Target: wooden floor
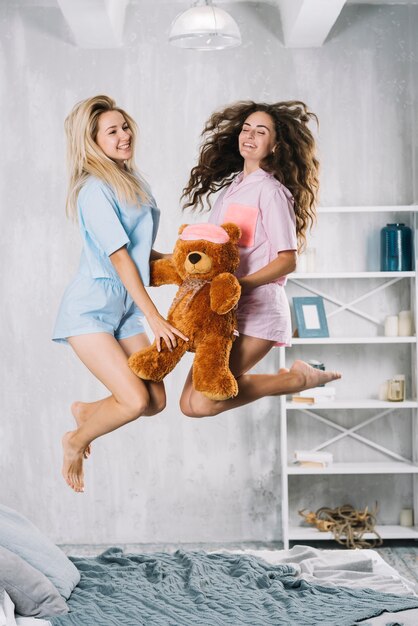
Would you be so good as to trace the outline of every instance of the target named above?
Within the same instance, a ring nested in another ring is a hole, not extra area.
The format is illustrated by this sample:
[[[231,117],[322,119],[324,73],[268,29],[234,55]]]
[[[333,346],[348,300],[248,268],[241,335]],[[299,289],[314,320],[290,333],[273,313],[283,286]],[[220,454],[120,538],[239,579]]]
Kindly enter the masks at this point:
[[[404,542],[400,545],[395,542],[387,542],[381,547],[376,549],[376,550],[384,560],[398,571],[401,575],[418,583],[418,545],[414,542]],[[390,545],[392,543],[395,545]]]

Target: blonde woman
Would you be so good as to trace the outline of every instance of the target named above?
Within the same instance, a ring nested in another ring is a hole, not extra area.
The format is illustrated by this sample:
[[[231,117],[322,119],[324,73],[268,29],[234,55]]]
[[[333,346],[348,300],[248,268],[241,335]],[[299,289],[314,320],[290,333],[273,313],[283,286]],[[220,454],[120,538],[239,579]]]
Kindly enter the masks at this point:
[[[140,319],[146,318],[160,350],[162,341],[170,349],[176,345],[176,335],[188,340],[161,316],[143,286],[149,284],[149,260],[163,257],[152,249],[158,227],[159,213],[149,188],[137,172],[134,161],[136,125],[133,119],[107,96],[100,95],[80,102],[73,109],[65,121],[68,151],[69,183],[67,201],[67,212],[78,217],[83,247],[78,271],[65,292],[58,314],[53,335],[53,341],[69,344],[84,364],[110,391],[109,396],[95,403],[74,402],[71,409],[77,423],[76,430],[66,433],[63,438],[64,459],[62,473],[69,486],[76,492],[84,492],[83,459],[88,457],[92,440],[144,415],[154,415],[165,408],[165,391],[162,383],[145,383],[136,377],[127,365],[128,356],[150,344]]]

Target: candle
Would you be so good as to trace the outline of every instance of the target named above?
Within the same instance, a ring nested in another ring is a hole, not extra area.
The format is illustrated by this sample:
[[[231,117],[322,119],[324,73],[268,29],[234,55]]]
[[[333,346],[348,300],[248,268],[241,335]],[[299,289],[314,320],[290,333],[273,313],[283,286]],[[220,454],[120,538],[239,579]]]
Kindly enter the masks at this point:
[[[384,335],[388,337],[393,337],[398,336],[398,316],[394,315],[396,316],[387,316],[385,320],[384,329]]]
[[[409,527],[413,526],[413,510],[408,508],[407,508],[400,510],[400,525],[402,526]]]
[[[401,402],[405,400],[405,375],[398,374],[389,380],[388,387],[388,401]]]
[[[400,311],[398,318],[398,332],[399,336],[412,336],[412,315],[411,311]]]
[[[383,401],[387,401],[388,399],[388,391],[389,381],[387,380],[382,383],[381,384],[379,388],[378,399]]]

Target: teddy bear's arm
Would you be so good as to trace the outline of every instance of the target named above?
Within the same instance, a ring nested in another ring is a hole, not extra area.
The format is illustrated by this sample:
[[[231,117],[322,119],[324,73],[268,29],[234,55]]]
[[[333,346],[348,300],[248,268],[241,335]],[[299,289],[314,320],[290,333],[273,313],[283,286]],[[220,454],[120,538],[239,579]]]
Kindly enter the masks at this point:
[[[151,286],[158,286],[166,284],[181,284],[182,280],[175,268],[170,259],[157,259],[159,260],[152,261],[150,265],[150,270],[151,274],[150,283]]]
[[[239,300],[241,292],[241,287],[237,279],[233,274],[225,272],[218,275],[212,280],[210,290],[210,306],[213,311],[219,314],[225,314],[232,310]]]

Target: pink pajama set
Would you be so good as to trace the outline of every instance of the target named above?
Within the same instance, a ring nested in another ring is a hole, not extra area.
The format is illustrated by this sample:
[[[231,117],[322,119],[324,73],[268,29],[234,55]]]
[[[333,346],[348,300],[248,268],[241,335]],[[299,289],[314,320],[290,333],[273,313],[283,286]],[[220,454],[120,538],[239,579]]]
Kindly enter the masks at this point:
[[[280,251],[297,250],[296,224],[293,197],[289,190],[270,174],[260,168],[244,178],[242,172],[235,177],[231,184],[220,193],[209,216],[209,222],[220,225],[227,222],[233,222],[240,226],[242,234],[239,244],[240,250],[240,264],[236,274],[238,278],[254,273],[275,259]],[[275,281],[258,287],[241,296],[237,309],[238,329],[239,333],[250,336],[274,341],[277,345],[291,345],[291,321],[289,305],[284,289],[287,277],[281,277]]]

